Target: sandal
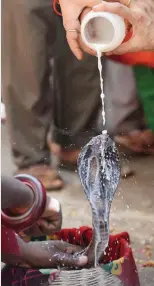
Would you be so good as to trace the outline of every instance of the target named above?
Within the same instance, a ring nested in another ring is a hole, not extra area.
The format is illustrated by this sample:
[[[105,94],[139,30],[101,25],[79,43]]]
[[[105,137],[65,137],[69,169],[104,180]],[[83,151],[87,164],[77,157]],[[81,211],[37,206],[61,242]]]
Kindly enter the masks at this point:
[[[44,186],[46,190],[60,190],[63,188],[64,184],[63,180],[62,179],[57,173],[55,170],[51,169],[51,167],[50,166],[42,165],[36,165],[28,168],[20,169],[16,171],[15,175],[20,174],[28,174],[33,176],[37,178],[41,181]]]
[[[48,145],[52,154],[54,154],[58,159],[58,167],[64,169],[70,170],[71,171],[75,171],[77,168],[77,160],[80,152],[81,151],[76,149],[74,150],[66,150],[61,148],[58,144],[50,142]]]
[[[150,130],[146,129],[148,130],[135,130],[131,132],[130,132],[126,135],[118,135],[114,137],[115,142],[121,147],[127,148],[125,149],[128,150],[132,151],[136,153],[153,154],[154,154],[154,133]]]
[[[77,161],[80,151],[81,150],[65,151],[62,150],[59,165],[60,168],[65,169],[72,171],[76,171],[77,169]]]

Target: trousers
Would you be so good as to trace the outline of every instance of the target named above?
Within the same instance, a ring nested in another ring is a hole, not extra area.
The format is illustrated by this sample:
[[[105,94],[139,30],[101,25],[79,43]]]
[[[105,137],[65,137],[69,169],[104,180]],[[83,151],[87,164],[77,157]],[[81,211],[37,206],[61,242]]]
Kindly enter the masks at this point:
[[[58,143],[64,147],[79,148],[83,146],[91,137],[96,135],[96,131],[95,124],[97,115],[97,111],[100,106],[100,94],[99,75],[97,71],[97,62],[95,57],[85,55],[83,61],[78,61],[71,52],[67,43],[61,17],[59,17],[53,12],[51,0],[16,0],[12,1],[6,0],[2,0],[2,68],[3,96],[6,108],[8,128],[9,132],[14,163],[20,167],[24,167],[41,162],[47,162],[49,157],[49,151],[46,141],[47,133],[52,127],[52,140]]]

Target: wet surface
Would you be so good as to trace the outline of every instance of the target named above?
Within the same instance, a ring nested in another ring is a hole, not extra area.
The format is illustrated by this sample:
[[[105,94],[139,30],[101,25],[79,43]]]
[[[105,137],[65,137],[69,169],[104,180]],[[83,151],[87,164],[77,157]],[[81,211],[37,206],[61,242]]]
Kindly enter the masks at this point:
[[[80,178],[81,184],[83,188],[91,207],[92,218],[93,224],[93,234],[92,239],[86,253],[87,253],[89,263],[92,264],[97,265],[100,259],[108,244],[109,236],[109,221],[111,205],[118,185],[120,181],[120,161],[118,153],[115,144],[110,137],[106,134],[101,134],[91,139],[89,143],[84,146],[79,156],[78,161],[78,174]]]
[[[154,157],[143,156],[134,158],[129,164],[131,165],[136,172],[134,176],[127,179],[123,179],[120,184],[113,203],[112,206],[110,227],[112,232],[116,233],[122,231],[128,231],[130,235],[135,258],[136,258],[139,269],[141,284],[141,286],[154,286],[154,268],[148,268],[144,269],[140,266],[146,261],[147,257],[144,252],[146,245],[150,245],[151,259],[154,259]],[[61,174],[65,180],[66,184],[65,188],[61,191],[55,192],[49,192],[52,196],[59,199],[62,204],[63,214],[63,227],[77,227],[83,225],[91,225],[91,211],[86,197],[80,184],[79,179],[76,173],[65,172],[61,172]],[[6,128],[2,125],[2,174],[11,175],[16,167],[12,164]]]

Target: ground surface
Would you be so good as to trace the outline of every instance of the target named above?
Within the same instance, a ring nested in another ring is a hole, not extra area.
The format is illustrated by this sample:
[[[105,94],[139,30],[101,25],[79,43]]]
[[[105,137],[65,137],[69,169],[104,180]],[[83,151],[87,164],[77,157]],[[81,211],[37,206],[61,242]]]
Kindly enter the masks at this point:
[[[145,247],[146,244],[150,244],[151,251],[154,259],[154,181],[154,157],[144,157],[132,159],[130,163],[136,172],[135,176],[121,181],[116,197],[112,206],[111,221],[111,229],[113,232],[128,231],[130,235],[135,258],[142,260],[146,260],[146,255],[142,251]],[[91,224],[91,212],[86,198],[85,197],[76,173],[71,173],[62,171],[62,175],[67,183],[65,189],[60,192],[52,192],[51,195],[57,198],[61,201],[63,209],[64,218],[63,227],[73,227]],[[2,129],[2,174],[11,175],[15,168],[11,160],[9,142],[5,126],[3,124]],[[150,268],[142,269],[138,261],[139,275],[140,273],[141,286],[154,286],[154,268]]]

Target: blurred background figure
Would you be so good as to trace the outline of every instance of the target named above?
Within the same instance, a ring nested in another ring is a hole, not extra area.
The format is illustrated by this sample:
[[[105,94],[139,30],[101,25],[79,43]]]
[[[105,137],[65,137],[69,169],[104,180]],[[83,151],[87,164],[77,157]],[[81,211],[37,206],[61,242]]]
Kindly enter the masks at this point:
[[[118,144],[121,157],[121,161],[122,165],[121,170],[121,176],[125,178],[134,174],[134,171],[127,160],[130,156],[138,154],[154,154],[154,101],[153,103],[154,95],[154,69],[144,66],[135,66],[133,67],[128,65],[118,64],[108,59],[105,66],[105,85],[106,103],[107,127],[109,131],[113,136],[116,143]]]
[[[84,61],[78,61],[69,49],[62,23],[62,19],[55,14],[52,9],[51,1],[47,0],[26,1],[24,0],[11,2],[7,0],[2,2],[2,18],[3,22],[2,29],[2,68],[3,94],[5,105],[13,159],[17,168],[16,173],[28,173],[40,179],[47,189],[61,189],[64,183],[53,165],[53,153],[58,157],[58,165],[73,169],[76,169],[77,158],[81,148],[94,136],[102,131],[102,123],[101,116],[98,125],[98,113],[101,108],[100,95],[100,84],[96,58],[85,54]],[[154,140],[153,129],[152,102],[154,85],[153,74],[153,69],[138,66],[134,68],[103,58],[103,66],[104,86],[106,97],[106,104],[107,128],[110,134],[120,146],[125,147],[124,152],[129,149],[135,152],[153,152],[153,144]],[[127,173],[133,173],[128,168]],[[5,110],[3,104],[1,112]]]
[[[3,75],[2,75],[5,105],[12,152],[14,162],[17,167],[16,173],[28,173],[40,179],[44,185],[46,189],[61,189],[63,186],[63,181],[54,169],[50,165],[50,149],[60,156],[62,163],[76,163],[77,156],[81,147],[87,143],[89,139],[97,134],[95,123],[97,116],[97,112],[100,105],[100,93],[99,76],[97,70],[97,61],[93,56],[86,55],[84,61],[78,61],[71,52],[66,41],[65,34],[62,24],[62,20],[52,11],[52,4],[50,0],[24,1],[26,0],[11,2],[7,0],[2,2],[3,20],[2,56],[3,62]],[[52,137],[47,141],[47,136],[52,128]],[[56,146],[51,143],[56,142],[60,148]]]
[[[59,167],[64,166],[68,168],[76,169],[77,158],[81,148],[94,136],[102,132],[102,126],[100,92],[100,83],[96,57],[85,55],[83,62],[77,61],[71,52],[66,41],[66,36],[62,24],[62,19],[52,12],[52,0],[16,0],[12,1],[2,0],[2,68],[3,98],[6,110],[6,121],[10,138],[11,152],[14,164],[11,163],[6,127],[2,128],[2,174],[11,175],[14,171],[14,165],[17,167],[15,173],[28,173],[40,179],[47,190],[58,190],[63,188],[65,179],[69,183],[62,192],[53,192],[54,197],[62,202],[64,215],[63,224],[64,228],[74,227],[91,224],[91,213],[89,209],[89,204],[85,196],[77,175],[69,172],[59,174]],[[126,177],[136,171],[138,176],[127,181],[121,180],[112,211],[111,232],[117,232],[127,230],[132,238],[135,257],[141,261],[141,250],[144,246],[152,252],[154,239],[153,218],[154,209],[153,174],[153,159],[149,156],[135,157],[131,160],[132,166],[122,156],[131,150],[131,154],[148,153],[152,154],[154,147],[154,116],[153,112],[154,84],[154,70],[143,65],[132,67],[132,64],[122,65],[122,60],[118,63],[110,58],[102,57],[105,98],[105,104],[107,128],[110,134],[118,144],[122,161],[122,177]],[[153,272],[148,272],[140,278],[144,285],[153,285]],[[153,259],[154,252],[149,257],[147,261]],[[144,59],[136,54],[137,59]],[[58,159],[54,164],[55,154]],[[0,111],[4,111],[4,105]]]
[[[105,87],[106,100],[107,116],[107,122],[109,131],[114,137],[116,142],[125,148],[125,152],[129,150],[139,153],[154,153],[154,113],[153,109],[154,87],[154,69],[144,66],[139,66],[131,67],[127,65],[118,64],[112,61],[107,60],[106,64],[105,81],[106,82]]]

